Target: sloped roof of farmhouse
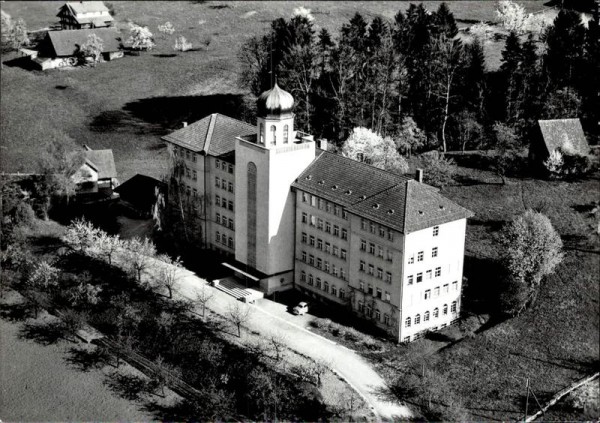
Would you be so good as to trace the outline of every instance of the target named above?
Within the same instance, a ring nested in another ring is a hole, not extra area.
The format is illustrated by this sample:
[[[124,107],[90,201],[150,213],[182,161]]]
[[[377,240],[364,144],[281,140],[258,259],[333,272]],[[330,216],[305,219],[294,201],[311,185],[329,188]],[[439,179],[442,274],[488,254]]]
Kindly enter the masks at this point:
[[[68,2],[61,6],[59,10],[63,10],[65,7],[71,10],[73,15],[78,15],[84,13],[90,13],[109,12],[109,10],[102,1],[82,1],[78,2]],[[110,19],[112,21],[112,15]]]
[[[61,30],[57,31],[49,31],[47,36],[54,51],[56,57],[70,56],[74,55],[78,47],[86,43],[89,35],[94,34],[102,40],[103,48],[103,52],[114,52],[119,50],[119,42],[117,39],[121,34],[114,29],[110,28],[97,28],[95,29]]]
[[[235,150],[235,137],[254,134],[256,130],[254,126],[238,120],[218,113],[214,113],[202,119],[176,131],[163,137],[162,139],[180,146],[197,152],[215,156],[219,156]]]
[[[443,196],[434,188],[409,178],[393,174],[387,171],[328,152],[322,152],[298,178],[292,186],[346,207],[349,212],[369,219],[404,233],[409,233],[444,223],[473,216],[473,213]]]
[[[88,150],[84,151],[85,162],[97,170],[99,179],[117,178],[117,173],[113,153],[111,149],[107,149],[105,150]]]
[[[541,132],[543,142],[550,153],[559,148],[565,150],[565,148],[570,149],[574,152],[585,155],[589,154],[590,149],[586,139],[579,119],[558,119],[554,120],[539,120],[538,122]]]

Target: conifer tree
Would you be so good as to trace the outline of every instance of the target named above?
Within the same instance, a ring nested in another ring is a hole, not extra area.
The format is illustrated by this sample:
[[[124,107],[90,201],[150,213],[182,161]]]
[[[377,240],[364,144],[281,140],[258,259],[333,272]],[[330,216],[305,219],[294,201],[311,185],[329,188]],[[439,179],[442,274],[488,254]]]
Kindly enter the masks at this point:
[[[518,36],[515,32],[511,32],[506,41],[505,46],[502,52],[502,62],[500,70],[504,92],[506,93],[505,114],[506,121],[510,124],[514,123],[516,112],[516,105],[519,86],[519,77],[518,72],[522,54],[522,48]]]

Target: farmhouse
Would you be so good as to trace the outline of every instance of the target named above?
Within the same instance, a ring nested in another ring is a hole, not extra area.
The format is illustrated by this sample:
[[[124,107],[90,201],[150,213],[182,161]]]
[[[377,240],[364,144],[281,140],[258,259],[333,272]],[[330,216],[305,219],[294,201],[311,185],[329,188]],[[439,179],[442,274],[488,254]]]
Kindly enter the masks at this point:
[[[82,1],[78,2],[66,2],[60,9],[57,15],[60,19],[60,24],[62,29],[84,29],[108,27],[113,25],[113,18],[110,14],[109,10],[102,1]]]
[[[118,40],[120,33],[113,29],[109,28],[101,28],[97,29],[72,30],[54,31],[49,31],[44,39],[43,39],[37,56],[32,59],[42,70],[68,66],[73,66],[77,64],[77,57],[80,47],[88,41],[88,37],[93,34],[102,40],[102,56],[104,60],[112,60],[118,58],[123,57],[123,52],[120,48],[120,41]]]
[[[227,266],[250,279],[265,293],[294,288],[326,303],[347,307],[360,317],[369,320],[401,341],[411,342],[427,331],[441,329],[458,318],[460,306],[466,221],[473,213],[444,197],[434,188],[414,179],[396,175],[363,163],[339,156],[319,148],[312,136],[294,129],[293,97],[276,84],[274,88],[262,94],[257,103],[257,125],[253,126],[219,114],[214,114],[163,137],[179,172],[171,181],[171,189],[177,189],[189,198],[201,198],[198,216],[205,246],[225,253]]]
[[[557,119],[555,120],[539,120],[538,124],[530,145],[529,157],[534,165],[539,166],[548,158],[551,153],[557,150],[564,154],[574,154],[584,156],[590,154],[590,148],[585,136],[579,119]]]
[[[79,198],[86,199],[110,198],[116,196],[113,192],[114,188],[118,185],[117,174],[112,150],[92,150],[88,146],[84,146],[85,150],[83,154],[84,163],[73,176],[73,180],[77,185],[76,193]]]

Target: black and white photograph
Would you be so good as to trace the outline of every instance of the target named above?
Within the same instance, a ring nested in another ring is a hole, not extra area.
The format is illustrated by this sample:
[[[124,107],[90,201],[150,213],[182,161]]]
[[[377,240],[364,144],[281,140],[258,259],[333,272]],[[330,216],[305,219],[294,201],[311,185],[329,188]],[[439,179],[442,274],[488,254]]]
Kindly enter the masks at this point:
[[[583,422],[600,420],[600,0],[364,1],[207,1],[1,1],[0,73],[0,422],[293,422],[493,422]]]

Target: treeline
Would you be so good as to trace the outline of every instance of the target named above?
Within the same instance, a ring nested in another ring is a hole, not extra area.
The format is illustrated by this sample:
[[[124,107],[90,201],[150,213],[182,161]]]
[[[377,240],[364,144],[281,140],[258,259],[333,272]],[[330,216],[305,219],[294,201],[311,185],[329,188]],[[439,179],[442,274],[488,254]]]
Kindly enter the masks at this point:
[[[239,58],[242,64],[241,84],[257,95],[271,87],[274,78],[295,97],[297,127],[340,145],[355,127],[366,127],[384,136],[400,139],[406,131],[405,123],[414,120],[427,138],[421,149],[439,148],[444,151],[465,148],[492,148],[495,141],[493,126],[499,122],[509,126],[524,141],[537,119],[580,117],[587,131],[597,135],[600,106],[598,95],[600,89],[599,40],[598,22],[591,20],[588,29],[583,25],[577,12],[562,9],[553,24],[537,38],[532,35],[523,40],[513,32],[509,35],[502,53],[502,66],[498,72],[486,72],[482,42],[476,37],[469,43],[460,41],[455,18],[445,3],[432,13],[422,5],[411,4],[405,13],[399,11],[392,22],[376,16],[370,23],[358,13],[342,27],[336,39],[324,28],[316,32],[312,16],[306,13],[297,14],[288,20],[281,18],[273,21],[269,33],[251,38],[241,47]]]

